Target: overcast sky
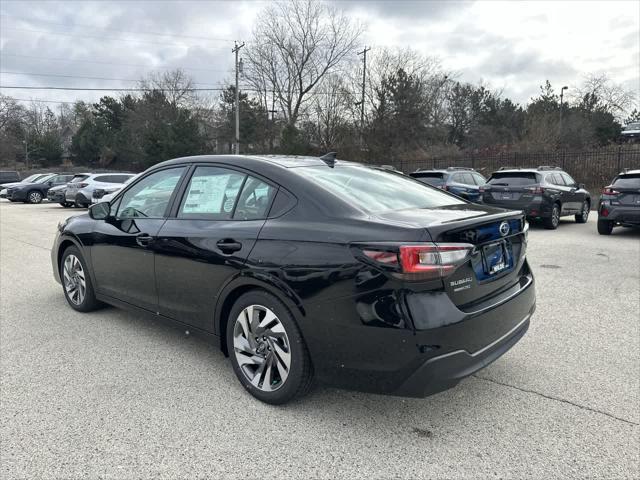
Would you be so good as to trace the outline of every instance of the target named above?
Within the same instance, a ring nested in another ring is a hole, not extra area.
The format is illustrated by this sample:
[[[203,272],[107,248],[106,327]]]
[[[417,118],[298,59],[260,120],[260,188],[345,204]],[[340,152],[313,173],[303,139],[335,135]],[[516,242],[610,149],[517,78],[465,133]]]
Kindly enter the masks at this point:
[[[554,86],[576,87],[587,73],[607,73],[614,81],[640,93],[640,1],[592,1],[470,2],[333,0],[333,4],[367,26],[362,42],[372,48],[409,46],[425,54],[438,57],[445,69],[457,72],[461,80],[473,82],[484,81],[519,103],[525,103],[539,91],[539,86],[548,78]],[[108,88],[133,87],[139,78],[151,71],[182,67],[203,87],[217,85],[232,78],[233,57],[231,51],[234,40],[249,40],[255,17],[268,1],[203,1],[191,2],[133,1],[73,2],[1,0],[0,5],[1,20],[0,59],[0,85],[69,86]],[[3,89],[2,93],[25,99],[34,98],[59,101],[95,100],[108,92],[77,92]]]

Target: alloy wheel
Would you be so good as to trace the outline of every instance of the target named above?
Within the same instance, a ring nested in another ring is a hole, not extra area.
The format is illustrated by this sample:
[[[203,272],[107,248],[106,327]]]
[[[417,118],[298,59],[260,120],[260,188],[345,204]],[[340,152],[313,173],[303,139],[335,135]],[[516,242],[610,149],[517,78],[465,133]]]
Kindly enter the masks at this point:
[[[589,204],[586,202],[584,202],[583,205],[582,215],[585,222],[587,221],[590,211]]]
[[[284,327],[273,311],[266,307],[259,305],[250,305],[241,311],[234,324],[233,339],[234,354],[240,369],[249,382],[258,389],[265,392],[271,392],[279,389],[286,381],[290,370],[291,360],[291,353],[289,340]]]
[[[40,203],[42,199],[42,195],[38,192],[31,192],[29,195],[29,199],[30,203]]]
[[[71,302],[76,305],[80,305],[84,300],[86,293],[86,283],[85,274],[80,261],[75,255],[71,254],[65,258],[63,269],[64,286],[68,297]]]
[[[559,223],[559,210],[557,206],[556,205],[553,209],[552,214],[552,223],[554,227],[557,227]]]

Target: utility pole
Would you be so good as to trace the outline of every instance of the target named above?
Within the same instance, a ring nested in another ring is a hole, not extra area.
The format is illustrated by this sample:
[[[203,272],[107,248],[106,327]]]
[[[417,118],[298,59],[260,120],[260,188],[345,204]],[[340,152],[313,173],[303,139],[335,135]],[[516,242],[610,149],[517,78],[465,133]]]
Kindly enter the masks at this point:
[[[244,42],[240,45],[234,41],[235,45],[232,51],[235,55],[235,152],[234,152],[237,156],[240,152],[240,148],[239,117],[239,65],[238,54],[241,48],[245,46]]]
[[[563,95],[565,90],[568,90],[568,86],[564,86],[561,88],[560,99],[560,110],[559,129],[560,141],[562,141],[562,133],[563,113]]]
[[[358,52],[358,55],[363,55],[363,74],[362,87],[360,107],[361,107],[360,123],[361,131],[361,142],[364,147],[364,122],[365,100],[366,78],[366,66],[367,52],[372,48],[367,48],[366,45],[362,52]]]
[[[29,170],[29,160],[28,143],[26,138],[26,136],[24,141],[23,139],[23,143],[25,146],[25,159],[26,169]]]

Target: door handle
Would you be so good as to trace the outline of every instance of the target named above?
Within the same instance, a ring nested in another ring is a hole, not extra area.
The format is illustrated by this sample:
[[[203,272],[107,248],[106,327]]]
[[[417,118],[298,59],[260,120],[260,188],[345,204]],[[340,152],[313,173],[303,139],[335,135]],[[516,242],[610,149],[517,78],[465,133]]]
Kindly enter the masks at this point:
[[[153,243],[153,237],[147,234],[143,233],[136,236],[136,243],[142,247],[146,247]]]
[[[217,242],[216,245],[222,252],[227,254],[232,253],[238,251],[242,248],[242,244],[232,239],[224,239]]]

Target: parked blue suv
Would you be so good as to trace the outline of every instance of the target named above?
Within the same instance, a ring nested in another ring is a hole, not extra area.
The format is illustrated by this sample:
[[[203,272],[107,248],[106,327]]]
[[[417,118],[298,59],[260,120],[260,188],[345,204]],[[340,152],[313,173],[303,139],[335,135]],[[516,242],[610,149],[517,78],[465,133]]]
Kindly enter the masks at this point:
[[[445,169],[420,169],[408,175],[424,183],[447,191],[472,202],[480,203],[483,199],[479,189],[486,184],[486,178],[473,169],[464,167],[449,167]]]

